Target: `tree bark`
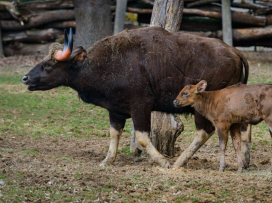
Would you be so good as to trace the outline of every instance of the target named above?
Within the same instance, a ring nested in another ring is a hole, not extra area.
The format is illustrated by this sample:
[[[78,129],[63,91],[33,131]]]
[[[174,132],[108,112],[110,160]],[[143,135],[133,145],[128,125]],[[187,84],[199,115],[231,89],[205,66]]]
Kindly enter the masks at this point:
[[[171,114],[164,113],[160,112],[152,112],[151,117],[151,129],[150,136],[152,143],[158,151],[163,154],[173,157],[175,153],[174,150],[174,146],[176,139],[180,134],[183,130],[183,124],[179,118]],[[179,31],[180,26],[182,19],[182,12],[184,1],[182,0],[156,0],[154,3],[150,26],[157,26],[162,27],[171,32],[175,32]],[[138,142],[136,142],[134,138],[134,143],[131,144],[131,150],[137,153],[137,151],[141,151],[141,149],[136,147],[140,144],[134,144]],[[132,143],[133,141],[134,134],[132,131]]]
[[[164,1],[160,0],[156,0],[153,8],[150,26],[157,26],[165,28],[166,30],[171,32],[175,32],[179,31],[180,25],[182,20],[183,8],[184,1],[182,0],[168,0]]]
[[[83,46],[84,48],[88,48],[93,45],[96,41],[112,34],[112,22],[111,17],[112,19],[110,4],[110,0],[74,0],[75,13],[76,21],[76,35],[74,44],[76,48],[78,46]]]

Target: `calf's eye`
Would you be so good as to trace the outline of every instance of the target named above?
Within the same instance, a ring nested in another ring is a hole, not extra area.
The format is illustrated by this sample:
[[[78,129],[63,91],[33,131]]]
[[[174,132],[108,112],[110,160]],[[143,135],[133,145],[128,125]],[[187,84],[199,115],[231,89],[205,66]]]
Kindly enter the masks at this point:
[[[187,96],[189,94],[185,92],[184,94],[183,92],[183,96]]]

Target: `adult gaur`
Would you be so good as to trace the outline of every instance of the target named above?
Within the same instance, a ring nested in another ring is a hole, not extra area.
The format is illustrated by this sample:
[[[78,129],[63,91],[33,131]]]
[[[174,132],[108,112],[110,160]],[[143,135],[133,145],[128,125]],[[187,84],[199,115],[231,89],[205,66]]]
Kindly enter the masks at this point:
[[[30,91],[47,90],[60,86],[68,86],[77,91],[80,98],[85,102],[103,107],[109,111],[111,140],[107,157],[103,160],[102,165],[110,164],[115,160],[120,136],[124,127],[127,118],[132,118],[136,136],[139,142],[147,151],[153,159],[164,167],[169,167],[169,163],[154,147],[149,139],[151,111],[160,111],[170,113],[194,113],[197,132],[197,136],[191,145],[183,152],[174,165],[175,168],[187,162],[190,158],[209,138],[214,133],[214,127],[210,122],[190,107],[180,108],[175,108],[172,102],[186,84],[196,84],[201,80],[206,80],[208,84],[208,90],[217,90],[241,82],[246,83],[248,78],[248,65],[247,61],[241,52],[217,39],[213,39],[182,33],[172,33],[158,27],[150,27],[127,31],[102,39],[86,50],[80,46],[72,52],[72,31],[70,30],[69,43],[66,32],[65,37],[64,51],[59,43],[54,43],[50,46],[49,55],[45,57],[43,61],[35,66],[28,74],[23,77],[23,81]]]

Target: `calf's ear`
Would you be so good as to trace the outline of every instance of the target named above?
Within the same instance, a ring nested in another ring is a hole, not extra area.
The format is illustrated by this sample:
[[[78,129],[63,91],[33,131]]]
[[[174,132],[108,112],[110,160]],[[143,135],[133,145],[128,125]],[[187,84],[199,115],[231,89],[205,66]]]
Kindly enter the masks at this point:
[[[87,56],[86,50],[82,47],[80,46],[76,48],[72,53],[70,59],[72,62],[83,62]]]
[[[205,90],[207,86],[207,82],[204,80],[201,81],[196,85],[197,87],[196,93],[202,92],[205,91]]]

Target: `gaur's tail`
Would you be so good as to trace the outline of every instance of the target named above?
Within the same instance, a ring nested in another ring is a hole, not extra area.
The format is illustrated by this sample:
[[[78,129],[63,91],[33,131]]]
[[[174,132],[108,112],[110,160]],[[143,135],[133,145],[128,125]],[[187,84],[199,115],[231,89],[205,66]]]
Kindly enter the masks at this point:
[[[248,80],[249,70],[249,66],[247,60],[243,54],[243,53],[238,50],[237,49],[233,47],[234,52],[238,55],[242,62],[244,67],[245,73],[244,77],[243,78],[243,73],[241,74],[240,81],[241,82],[244,84],[246,84]]]

